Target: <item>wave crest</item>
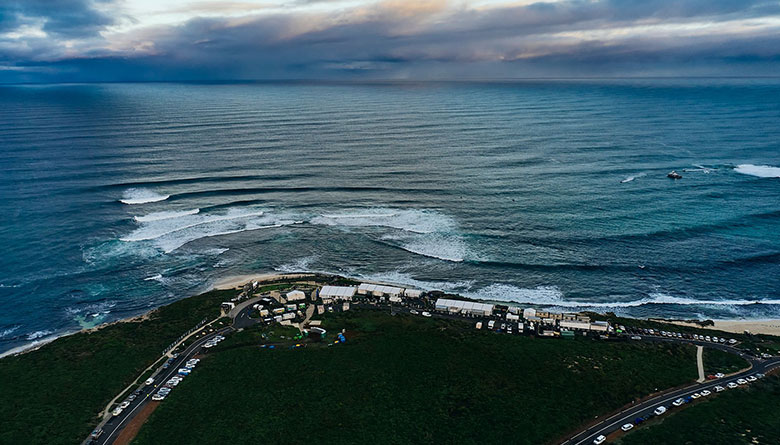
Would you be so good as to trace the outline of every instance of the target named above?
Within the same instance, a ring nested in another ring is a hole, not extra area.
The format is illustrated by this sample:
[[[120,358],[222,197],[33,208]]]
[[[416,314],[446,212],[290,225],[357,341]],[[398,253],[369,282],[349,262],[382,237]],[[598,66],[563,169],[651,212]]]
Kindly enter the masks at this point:
[[[777,167],[765,165],[741,164],[734,168],[734,171],[743,174],[764,178],[780,178],[780,167]]]
[[[120,202],[129,205],[134,205],[157,202],[166,200],[171,196],[160,194],[152,190],[140,188],[130,188],[125,191]]]

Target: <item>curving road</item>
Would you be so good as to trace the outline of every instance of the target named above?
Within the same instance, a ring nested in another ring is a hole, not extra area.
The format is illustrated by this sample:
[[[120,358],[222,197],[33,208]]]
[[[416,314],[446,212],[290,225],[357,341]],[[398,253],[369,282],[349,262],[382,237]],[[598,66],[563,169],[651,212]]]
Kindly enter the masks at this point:
[[[195,341],[190,345],[173,360],[167,370],[160,367],[154,375],[155,384],[151,385],[142,385],[138,388],[141,392],[131,404],[118,416],[113,416],[102,426],[103,432],[97,440],[90,441],[89,439],[84,443],[101,445],[113,443],[124,428],[141,409],[148,403],[160,403],[151,401],[151,397],[158,388],[165,384],[165,382],[175,375],[182,366],[190,359],[200,352],[204,344],[210,339],[217,335],[226,333],[234,328],[226,327],[205,336]]]
[[[730,382],[758,373],[766,374],[776,368],[780,368],[780,358],[764,359],[752,358],[740,353],[744,357],[750,361],[752,366],[748,369],[721,379],[714,380],[693,384],[683,388],[670,390],[619,412],[607,418],[570,438],[562,443],[562,445],[578,445],[591,444],[600,434],[605,436],[617,430],[626,423],[633,423],[635,418],[652,414],[657,407],[662,405],[671,410],[675,408],[670,404],[675,400],[706,389],[714,393],[710,397],[715,396],[714,386],[725,386]],[[710,346],[724,346],[714,344]],[[671,339],[658,339],[671,341]],[[734,348],[726,347],[731,349],[733,353]]]

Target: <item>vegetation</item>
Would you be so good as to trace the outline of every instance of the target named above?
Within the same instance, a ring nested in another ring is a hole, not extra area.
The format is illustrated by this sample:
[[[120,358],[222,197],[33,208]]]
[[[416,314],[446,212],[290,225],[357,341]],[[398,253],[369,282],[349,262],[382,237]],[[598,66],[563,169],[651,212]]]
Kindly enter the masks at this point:
[[[0,418],[3,426],[0,430],[0,443],[24,443],[71,444],[81,442],[98,422],[97,416],[107,403],[135,379],[143,370],[160,357],[162,350],[181,335],[205,318],[212,319],[219,315],[219,303],[234,296],[236,290],[210,292],[162,307],[150,314],[150,319],[143,322],[116,323],[92,332],[83,332],[58,339],[36,351],[0,360]]]
[[[706,374],[714,374],[719,372],[727,374],[733,373],[748,367],[749,363],[744,359],[735,354],[712,348],[704,348],[703,355],[703,359],[704,369]]]
[[[780,443],[780,417],[774,407],[780,406],[780,377],[768,377],[763,380],[748,387],[727,391],[715,397],[702,400],[664,419],[662,423],[642,428],[623,437],[620,443],[624,445],[652,445],[668,443],[695,445],[776,444]]]
[[[306,348],[292,349],[280,344],[276,349],[261,348],[263,330],[247,329],[209,352],[198,368],[160,405],[135,439],[138,444],[162,443],[376,443],[541,443],[554,441],[582,424],[659,389],[680,385],[696,378],[695,349],[686,345],[631,342],[609,343],[580,337],[573,340],[529,338],[475,330],[471,323],[409,316],[394,316],[369,310],[342,314],[327,314],[323,323],[331,341],[306,343]],[[347,343],[333,344],[333,333],[346,328]]]

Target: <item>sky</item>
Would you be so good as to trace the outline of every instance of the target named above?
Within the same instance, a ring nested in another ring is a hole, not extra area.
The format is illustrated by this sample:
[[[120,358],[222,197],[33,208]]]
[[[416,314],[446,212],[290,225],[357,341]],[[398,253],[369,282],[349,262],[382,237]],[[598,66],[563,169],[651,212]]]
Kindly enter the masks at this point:
[[[780,76],[780,0],[546,0],[538,1],[460,0],[391,0],[369,1],[341,0],[234,0],[0,0],[0,83],[95,81],[205,81],[283,79],[370,79],[449,80],[531,78],[695,76]]]

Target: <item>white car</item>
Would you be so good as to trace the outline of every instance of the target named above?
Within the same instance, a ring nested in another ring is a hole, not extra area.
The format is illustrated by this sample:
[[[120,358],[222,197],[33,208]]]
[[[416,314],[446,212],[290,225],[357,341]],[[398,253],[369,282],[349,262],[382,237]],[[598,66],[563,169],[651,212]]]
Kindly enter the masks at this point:
[[[624,424],[621,428],[622,431],[626,432],[632,429],[635,426],[631,423],[626,423],[628,424]]]
[[[657,416],[659,416],[663,414],[667,411],[667,408],[663,406],[659,406],[654,410],[654,414]]]
[[[119,406],[119,408],[123,409],[127,408],[130,404],[130,402],[128,401],[123,401]]]
[[[694,399],[697,399],[701,397],[701,394],[699,393],[695,393],[690,396]]]
[[[593,444],[598,445],[602,444],[606,441],[606,437],[604,435],[600,435],[593,440]]]
[[[737,384],[742,385],[744,385],[748,383],[748,381],[742,378],[741,378],[737,380]]]
[[[721,378],[725,377],[725,374],[718,372],[720,373],[716,373],[715,376],[717,378]]]
[[[160,401],[164,399],[165,397],[164,395],[157,393],[153,395],[152,398],[153,401]]]
[[[754,376],[750,376],[746,377],[746,379],[748,382],[753,382],[757,381],[757,378]]]
[[[123,409],[119,407],[116,407],[112,412],[113,416],[119,416],[123,411]]]
[[[680,398],[677,398],[672,404],[673,406],[678,407],[685,403],[684,399]]]
[[[414,315],[418,315],[420,313],[417,310],[411,309],[409,312]]]
[[[705,336],[705,340],[707,341],[711,341],[711,337],[709,336]]]
[[[153,378],[149,378],[145,381],[145,385],[152,385],[154,383],[154,379]]]
[[[711,393],[712,392],[708,390],[705,390],[701,391],[700,395],[703,397],[709,396]]]
[[[729,382],[727,386],[732,389],[737,388],[738,386],[738,384],[734,382]]]
[[[726,389],[722,386],[716,386],[714,389],[716,393],[718,393],[723,391]]]
[[[422,311],[422,316],[426,317],[430,317],[432,316],[429,312],[425,311],[423,313]]]

